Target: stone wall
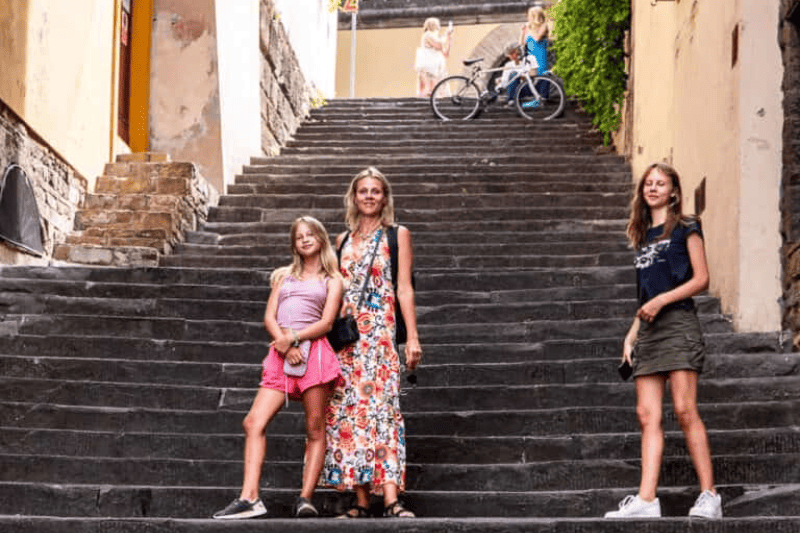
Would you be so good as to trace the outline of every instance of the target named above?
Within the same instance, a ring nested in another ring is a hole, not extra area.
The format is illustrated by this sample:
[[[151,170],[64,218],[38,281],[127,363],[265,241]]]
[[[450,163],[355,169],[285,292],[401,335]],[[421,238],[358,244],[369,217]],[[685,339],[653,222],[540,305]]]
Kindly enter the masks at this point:
[[[43,259],[21,252],[0,242],[0,264],[23,264],[45,262],[51,257],[55,245],[64,240],[66,234],[72,230],[74,215],[78,206],[82,204],[87,191],[87,181],[57,153],[35,132],[22,121],[5,103],[0,100],[0,172],[3,172],[9,163],[17,163],[22,167],[31,181],[40,214],[45,255]]]
[[[783,163],[782,200],[781,211],[782,219],[782,233],[784,245],[784,327],[794,332],[793,345],[800,348],[800,0],[782,0],[782,19],[780,38],[784,67],[783,89],[784,93]]]
[[[262,147],[264,154],[275,155],[294,133],[310,108],[311,100],[306,81],[303,75],[298,61],[272,0],[262,0],[260,7],[260,41],[262,76],[261,83]]]

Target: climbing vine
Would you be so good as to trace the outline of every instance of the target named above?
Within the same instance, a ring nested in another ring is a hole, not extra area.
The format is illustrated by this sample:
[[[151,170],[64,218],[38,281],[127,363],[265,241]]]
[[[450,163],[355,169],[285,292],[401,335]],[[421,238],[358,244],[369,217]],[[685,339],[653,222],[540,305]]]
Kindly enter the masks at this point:
[[[625,32],[630,29],[630,0],[560,0],[551,7],[550,13],[554,21],[553,44],[555,55],[554,72],[564,79],[566,93],[578,99],[585,110],[593,116],[593,123],[604,135],[604,143],[608,144],[611,132],[618,130],[621,121],[622,105],[627,82],[624,45]]]

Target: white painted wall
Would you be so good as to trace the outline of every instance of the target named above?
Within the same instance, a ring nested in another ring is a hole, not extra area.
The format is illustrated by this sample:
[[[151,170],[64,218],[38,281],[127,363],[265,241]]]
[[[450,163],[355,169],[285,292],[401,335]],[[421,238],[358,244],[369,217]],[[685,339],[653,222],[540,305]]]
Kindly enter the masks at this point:
[[[306,80],[310,82],[328,98],[333,97],[335,92],[337,47],[337,14],[328,10],[329,0],[275,0],[275,6],[297,57]]]
[[[734,320],[741,330],[758,331],[780,330],[781,264],[780,260],[781,238],[777,230],[780,226],[780,187],[782,171],[782,137],[783,119],[782,92],[783,66],[778,41],[779,2],[765,2],[761,0],[740,0],[742,9],[739,36],[739,59],[748,69],[741,71],[739,95],[739,154],[740,175],[739,242],[739,278],[740,296],[738,309]]]
[[[248,164],[250,157],[261,154],[260,75],[259,16],[259,0],[218,0],[215,4],[217,28],[217,52],[219,75],[220,117],[223,169],[223,180],[226,185],[233,183],[236,174],[241,172],[243,165]]]

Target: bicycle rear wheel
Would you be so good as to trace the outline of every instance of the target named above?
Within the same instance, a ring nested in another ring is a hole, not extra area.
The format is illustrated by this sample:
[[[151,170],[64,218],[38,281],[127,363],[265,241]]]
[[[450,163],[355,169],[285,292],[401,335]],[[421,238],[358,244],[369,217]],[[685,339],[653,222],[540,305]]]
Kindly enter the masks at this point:
[[[545,76],[537,76],[532,78],[530,83],[525,79],[520,83],[515,96],[517,110],[525,119],[546,121],[560,116],[564,109],[566,100],[562,87],[554,80]]]
[[[435,115],[443,120],[465,120],[473,118],[479,110],[481,102],[479,88],[467,78],[462,76],[451,76],[442,80],[434,87],[430,99],[431,106]]]

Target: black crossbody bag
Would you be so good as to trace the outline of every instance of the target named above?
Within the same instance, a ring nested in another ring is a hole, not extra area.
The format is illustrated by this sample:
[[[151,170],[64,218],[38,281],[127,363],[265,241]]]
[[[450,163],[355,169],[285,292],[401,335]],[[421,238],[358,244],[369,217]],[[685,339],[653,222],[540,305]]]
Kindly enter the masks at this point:
[[[326,336],[334,351],[338,352],[344,348],[352,344],[360,338],[356,318],[349,313],[344,316],[337,318],[334,322],[331,329]],[[364,301],[373,263],[377,254],[377,250],[382,234],[382,228],[377,234],[375,238],[376,242],[373,248],[372,255],[362,288],[356,310],[360,309]]]

